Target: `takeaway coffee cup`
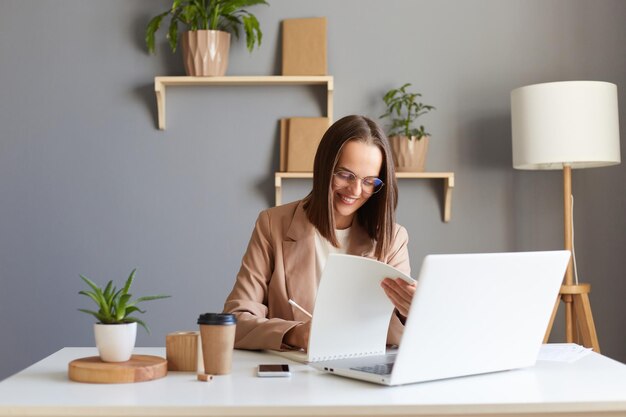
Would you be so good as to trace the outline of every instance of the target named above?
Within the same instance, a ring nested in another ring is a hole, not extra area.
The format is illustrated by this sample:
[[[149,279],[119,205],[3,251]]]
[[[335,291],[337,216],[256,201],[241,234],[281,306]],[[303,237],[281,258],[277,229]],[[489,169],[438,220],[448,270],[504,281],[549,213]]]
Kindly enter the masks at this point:
[[[236,323],[236,319],[233,314],[219,313],[206,313],[200,315],[197,322],[200,328],[200,332],[204,370],[206,374],[218,375],[230,373],[235,336]]]

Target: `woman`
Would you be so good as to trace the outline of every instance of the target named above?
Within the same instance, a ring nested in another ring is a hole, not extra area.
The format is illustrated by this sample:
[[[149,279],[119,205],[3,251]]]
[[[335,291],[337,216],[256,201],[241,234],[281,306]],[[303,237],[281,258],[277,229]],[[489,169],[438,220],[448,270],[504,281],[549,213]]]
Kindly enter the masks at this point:
[[[315,297],[322,270],[329,253],[345,253],[373,258],[393,266],[409,275],[410,269],[407,246],[408,236],[405,229],[395,223],[395,209],[397,205],[397,185],[388,139],[376,123],[364,116],[347,116],[334,123],[323,136],[315,156],[314,165],[313,188],[310,194],[302,200],[266,210],[259,215],[233,289],[225,303],[224,311],[237,315],[236,348],[281,350],[307,347],[310,328],[309,316],[288,303],[291,298],[309,312],[313,311]],[[381,286],[395,307],[388,332],[387,343],[398,345],[415,287],[398,278],[385,278]]]

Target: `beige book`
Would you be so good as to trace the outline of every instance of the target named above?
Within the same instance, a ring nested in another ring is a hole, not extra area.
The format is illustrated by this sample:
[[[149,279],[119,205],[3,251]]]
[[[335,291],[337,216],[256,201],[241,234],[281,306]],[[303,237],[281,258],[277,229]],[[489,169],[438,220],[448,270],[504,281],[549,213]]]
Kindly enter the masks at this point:
[[[282,47],[282,75],[327,75],[327,21],[325,17],[311,18],[289,19],[283,20]]]
[[[289,119],[280,119],[279,122],[280,131],[279,158],[280,172],[287,172],[287,141],[288,133]]]
[[[281,119],[281,140],[280,161],[281,171],[292,172],[312,172],[314,163],[315,154],[320,141],[330,124],[329,118],[318,118],[296,117],[297,118]]]

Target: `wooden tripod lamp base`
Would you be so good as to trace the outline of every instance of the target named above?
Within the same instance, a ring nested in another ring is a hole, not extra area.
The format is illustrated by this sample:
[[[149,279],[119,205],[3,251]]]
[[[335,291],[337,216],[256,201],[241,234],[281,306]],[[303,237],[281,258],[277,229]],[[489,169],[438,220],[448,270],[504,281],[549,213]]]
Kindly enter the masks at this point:
[[[562,300],[565,305],[566,321],[566,341],[569,343],[577,343],[589,348],[592,348],[595,352],[600,353],[600,348],[593,319],[589,297],[591,287],[590,284],[580,284],[576,285],[562,285],[554,307],[547,331],[544,338],[544,343],[547,343],[550,335],[559,306]]]
[[[574,283],[573,275],[573,260],[570,259],[564,279],[564,283],[561,288],[555,304],[548,328],[544,338],[544,343],[547,343],[560,302],[563,301],[565,305],[566,339],[567,343],[579,343],[600,353],[600,348],[593,320],[589,298],[591,284],[584,284]],[[564,203],[564,233],[565,249],[573,253],[573,235],[571,189],[571,168],[568,164],[563,166]]]

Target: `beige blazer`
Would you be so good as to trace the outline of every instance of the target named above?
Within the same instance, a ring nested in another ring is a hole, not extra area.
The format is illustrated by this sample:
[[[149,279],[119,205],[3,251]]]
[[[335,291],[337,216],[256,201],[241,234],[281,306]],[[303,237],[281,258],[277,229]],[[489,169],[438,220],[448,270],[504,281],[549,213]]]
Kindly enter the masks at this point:
[[[233,288],[224,305],[224,312],[235,313],[237,320],[235,348],[244,349],[270,349],[277,350],[289,348],[282,343],[284,334],[293,327],[310,319],[287,302],[291,298],[309,312],[313,312],[317,288],[314,235],[315,229],[306,216],[301,200],[285,205],[268,209],[260,213]],[[385,257],[383,261],[410,275],[409,257],[407,248],[408,234],[402,226],[397,225],[391,251]],[[360,226],[353,224],[347,253],[374,258],[375,243]],[[387,340],[388,344],[398,344],[404,327],[394,313],[391,318]]]

